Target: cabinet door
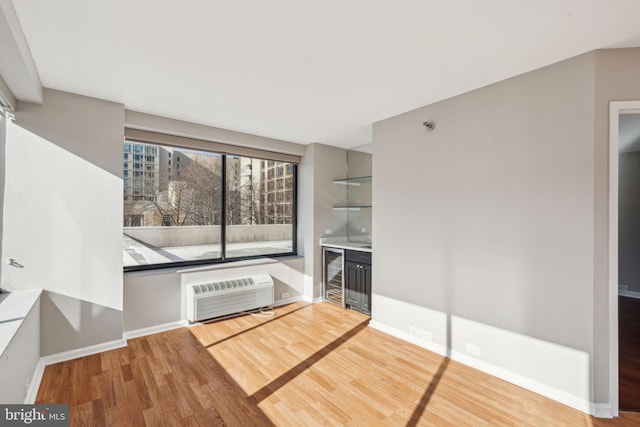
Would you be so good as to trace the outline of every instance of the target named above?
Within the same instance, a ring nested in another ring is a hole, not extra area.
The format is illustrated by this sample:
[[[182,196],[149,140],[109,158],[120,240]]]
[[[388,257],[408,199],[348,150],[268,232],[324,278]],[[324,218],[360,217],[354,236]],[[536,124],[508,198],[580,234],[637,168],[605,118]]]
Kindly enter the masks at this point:
[[[349,306],[356,307],[359,305],[360,298],[359,298],[357,290],[358,287],[357,284],[359,280],[359,272],[360,274],[359,264],[355,262],[347,261],[345,264],[345,271],[346,275],[345,280],[345,304]]]
[[[371,265],[348,261],[345,263],[346,277],[346,290],[345,301],[348,306],[359,311],[369,314],[371,302]]]
[[[360,306],[363,312],[370,314],[371,312],[371,265],[367,264],[362,264],[361,275],[362,284],[361,285],[362,288]]]

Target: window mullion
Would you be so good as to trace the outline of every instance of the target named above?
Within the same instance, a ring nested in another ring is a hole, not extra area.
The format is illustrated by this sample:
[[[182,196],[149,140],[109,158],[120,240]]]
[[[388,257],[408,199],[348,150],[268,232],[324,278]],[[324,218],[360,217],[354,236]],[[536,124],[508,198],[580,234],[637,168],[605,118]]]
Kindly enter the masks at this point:
[[[221,234],[220,239],[221,259],[224,261],[226,258],[226,240],[227,218],[227,156],[222,154],[221,194]]]

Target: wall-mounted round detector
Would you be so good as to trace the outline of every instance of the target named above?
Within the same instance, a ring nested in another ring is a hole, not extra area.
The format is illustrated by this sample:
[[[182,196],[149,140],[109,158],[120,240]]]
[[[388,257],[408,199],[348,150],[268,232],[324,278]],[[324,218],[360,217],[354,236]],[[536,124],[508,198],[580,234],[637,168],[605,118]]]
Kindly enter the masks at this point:
[[[422,123],[428,131],[432,131],[435,129],[435,125],[436,125],[435,121],[426,121]]]

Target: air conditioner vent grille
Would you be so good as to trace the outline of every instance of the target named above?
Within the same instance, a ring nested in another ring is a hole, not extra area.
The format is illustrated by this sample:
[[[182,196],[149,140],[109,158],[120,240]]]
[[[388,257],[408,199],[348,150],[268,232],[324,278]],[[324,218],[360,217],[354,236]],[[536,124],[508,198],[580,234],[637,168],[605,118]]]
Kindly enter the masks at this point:
[[[273,304],[273,279],[267,273],[253,276],[192,285],[187,288],[187,320],[194,321],[212,318],[268,306]]]
[[[193,286],[193,290],[195,294],[199,294],[208,292],[212,292],[230,289],[242,288],[252,286],[256,284],[254,278],[250,277],[249,278],[245,278],[215,282],[205,284],[195,285]]]

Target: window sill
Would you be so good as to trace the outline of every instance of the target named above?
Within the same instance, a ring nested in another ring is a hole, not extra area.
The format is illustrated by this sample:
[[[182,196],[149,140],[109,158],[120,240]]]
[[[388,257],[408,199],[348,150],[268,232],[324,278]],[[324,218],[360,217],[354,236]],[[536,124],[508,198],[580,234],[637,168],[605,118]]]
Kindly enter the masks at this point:
[[[161,268],[137,271],[124,272],[124,277],[133,277],[148,276],[164,274],[180,274],[204,271],[220,270],[234,268],[259,265],[264,265],[284,262],[290,260],[301,259],[305,257],[297,255],[284,255],[286,256],[272,257],[264,257],[211,264],[201,265],[188,267],[184,266],[169,268]]]
[[[278,263],[289,260],[303,258],[303,257],[296,255],[288,255],[290,256],[285,256],[270,258],[266,257],[234,261],[224,263],[202,266],[182,268],[176,271],[178,273],[188,273],[201,271],[216,270],[249,266]]]

